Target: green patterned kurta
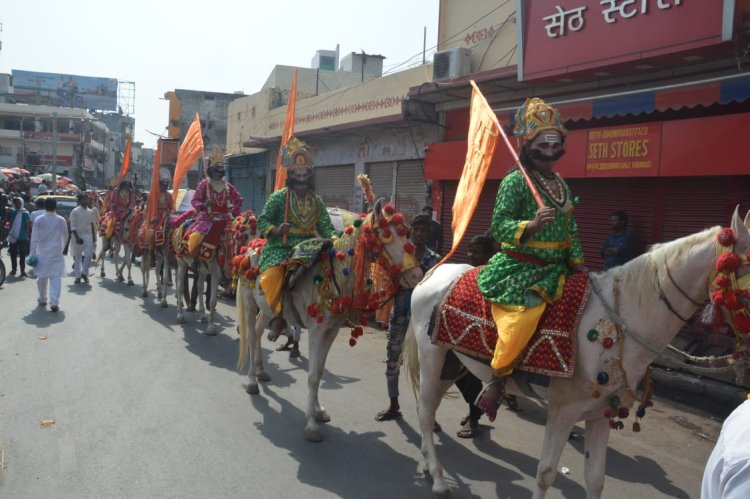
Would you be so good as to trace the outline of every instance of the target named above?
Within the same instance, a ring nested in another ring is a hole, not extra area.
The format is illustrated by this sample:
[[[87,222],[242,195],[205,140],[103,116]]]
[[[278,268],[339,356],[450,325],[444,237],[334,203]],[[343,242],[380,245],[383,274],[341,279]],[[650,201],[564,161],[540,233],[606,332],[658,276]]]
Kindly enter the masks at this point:
[[[520,171],[516,170],[504,177],[497,194],[491,228],[493,237],[502,244],[502,250],[529,256],[547,263],[546,267],[520,260],[501,251],[492,257],[487,266],[482,269],[477,278],[480,291],[489,300],[503,305],[531,307],[538,305],[543,301],[551,303],[559,299],[562,294],[566,274],[570,266],[583,263],[583,254],[574,217],[570,188],[562,181],[567,193],[564,205],[560,208],[549,198],[540,186],[536,185],[547,206],[557,208],[555,219],[522,245],[520,239],[527,225],[535,216],[538,207]]]
[[[260,233],[269,240],[262,251],[259,267],[261,272],[271,267],[279,264],[291,256],[294,246],[303,241],[317,236],[329,238],[337,234],[321,198],[313,192],[308,193],[305,202],[301,207],[293,190],[290,194],[289,222],[291,227],[286,246],[281,236],[268,236],[269,231],[273,228],[281,225],[284,220],[285,203],[287,187],[283,187],[269,196],[258,219],[258,228]]]

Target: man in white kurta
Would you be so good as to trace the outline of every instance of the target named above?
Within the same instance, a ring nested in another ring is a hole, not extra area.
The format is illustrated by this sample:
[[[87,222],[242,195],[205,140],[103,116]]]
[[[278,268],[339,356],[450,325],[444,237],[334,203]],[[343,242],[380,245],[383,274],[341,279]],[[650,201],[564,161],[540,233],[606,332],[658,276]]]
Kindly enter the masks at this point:
[[[32,229],[29,257],[37,257],[36,268],[39,306],[47,305],[47,288],[49,283],[50,289],[49,302],[51,311],[56,312],[59,308],[59,304],[61,285],[61,278],[64,273],[64,259],[63,252],[68,236],[67,224],[64,218],[56,214],[57,201],[53,198],[46,198],[45,203],[45,213],[34,221]]]
[[[84,282],[88,283],[88,271],[92,255],[96,242],[96,234],[94,226],[93,213],[89,206],[91,201],[86,194],[80,194],[78,197],[79,206],[72,211],[70,217],[70,225],[72,236],[71,252],[74,260],[74,265],[75,283],[80,285],[82,277]]]
[[[704,470],[701,495],[701,499],[746,499],[750,497],[750,400],[746,400],[731,413],[724,423],[718,440]]]

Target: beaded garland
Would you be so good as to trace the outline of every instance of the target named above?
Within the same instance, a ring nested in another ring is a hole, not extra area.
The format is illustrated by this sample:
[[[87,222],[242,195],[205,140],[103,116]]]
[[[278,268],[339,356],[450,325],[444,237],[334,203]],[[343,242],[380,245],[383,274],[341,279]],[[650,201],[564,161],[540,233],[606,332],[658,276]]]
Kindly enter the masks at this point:
[[[622,365],[622,358],[623,345],[621,333],[615,324],[608,319],[601,319],[595,327],[588,331],[586,337],[590,342],[599,344],[602,348],[600,368],[596,380],[598,385],[592,392],[592,397],[598,400],[602,395],[602,390],[611,390],[618,386],[607,398],[607,406],[602,415],[608,419],[610,429],[618,430],[624,428],[623,420],[628,418],[630,414],[630,408],[638,398],[633,390],[629,387],[626,373]],[[651,381],[648,371],[643,381],[644,393],[636,413],[636,420],[631,428],[635,433],[640,431],[640,419],[644,417],[646,408],[652,405],[651,398]]]

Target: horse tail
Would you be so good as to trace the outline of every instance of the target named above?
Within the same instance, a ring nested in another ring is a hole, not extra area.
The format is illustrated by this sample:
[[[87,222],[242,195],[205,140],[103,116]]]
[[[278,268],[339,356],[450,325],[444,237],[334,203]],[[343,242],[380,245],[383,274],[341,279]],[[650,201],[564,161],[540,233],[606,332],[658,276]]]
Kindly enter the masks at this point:
[[[405,338],[402,347],[402,360],[405,364],[415,397],[418,397],[418,389],[420,384],[419,363],[418,348],[412,319],[410,320]]]
[[[237,365],[238,371],[242,371],[246,364],[249,350],[248,345],[248,325],[245,310],[244,293],[251,291],[243,285],[241,277],[237,287],[236,298],[236,306],[238,317],[239,349],[239,355]]]

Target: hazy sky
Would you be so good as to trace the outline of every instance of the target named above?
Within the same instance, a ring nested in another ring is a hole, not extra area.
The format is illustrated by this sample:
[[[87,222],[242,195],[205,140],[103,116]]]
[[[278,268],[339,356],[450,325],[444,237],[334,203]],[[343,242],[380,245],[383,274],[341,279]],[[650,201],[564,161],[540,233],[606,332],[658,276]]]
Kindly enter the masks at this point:
[[[148,132],[165,133],[169,108],[163,97],[164,92],[178,88],[222,92],[242,91],[247,94],[258,92],[276,64],[308,67],[317,49],[334,50],[339,43],[341,54],[363,51],[385,56],[384,71],[397,70],[422,62],[423,30],[427,28],[427,61],[431,60],[437,38],[439,0],[279,0],[262,2],[254,0],[111,1],[55,0],[0,0],[0,14],[2,49],[0,53],[0,73],[10,73],[12,69],[103,77],[135,82],[135,139],[155,148],[156,137]],[[407,62],[396,70],[392,67]]]

